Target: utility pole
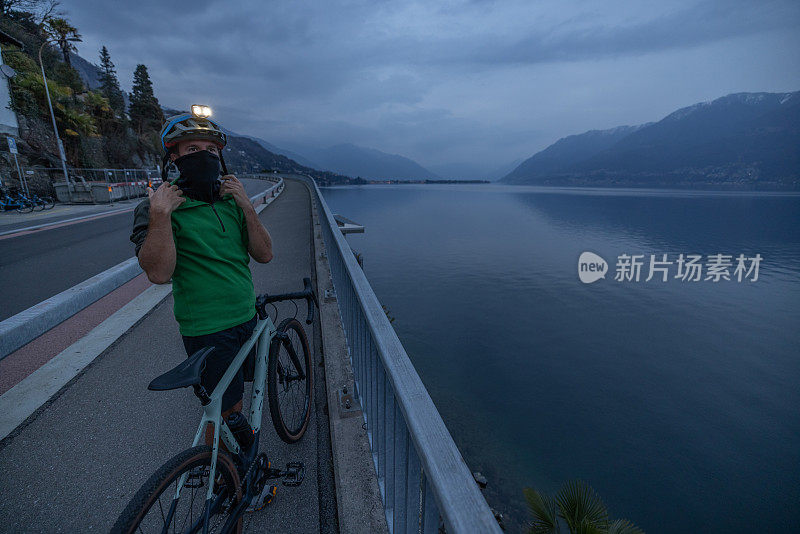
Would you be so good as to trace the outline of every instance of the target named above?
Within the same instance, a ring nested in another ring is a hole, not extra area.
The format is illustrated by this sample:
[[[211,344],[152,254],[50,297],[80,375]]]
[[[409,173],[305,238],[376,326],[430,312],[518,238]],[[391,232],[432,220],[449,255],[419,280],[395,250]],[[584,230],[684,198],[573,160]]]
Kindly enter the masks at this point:
[[[38,55],[41,68],[45,91],[53,126],[58,149],[61,161],[63,172],[67,187],[69,200],[71,203],[73,199],[71,182],[68,175],[65,153],[62,142],[59,135],[50,96],[44,67],[41,56],[43,47],[51,41],[51,39],[47,39],[42,44],[39,49]]]

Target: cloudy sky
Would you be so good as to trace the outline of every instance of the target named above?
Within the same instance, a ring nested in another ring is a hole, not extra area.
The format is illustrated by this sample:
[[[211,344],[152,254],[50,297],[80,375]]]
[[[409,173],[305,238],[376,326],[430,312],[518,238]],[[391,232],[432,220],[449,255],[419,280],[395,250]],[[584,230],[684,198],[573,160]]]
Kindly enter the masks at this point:
[[[657,120],[677,108],[735,92],[800,90],[800,3],[795,0],[709,1],[692,0],[568,1],[378,1],[141,0],[125,1],[63,0],[64,10],[83,35],[78,53],[96,63],[99,47],[107,45],[125,90],[130,90],[132,72],[138,62],[148,66],[158,99],[166,106],[185,110],[191,103],[209,103],[222,125],[284,147],[325,146],[347,142],[408,156],[437,172],[459,164],[486,172],[529,156],[563,136],[588,130]]]

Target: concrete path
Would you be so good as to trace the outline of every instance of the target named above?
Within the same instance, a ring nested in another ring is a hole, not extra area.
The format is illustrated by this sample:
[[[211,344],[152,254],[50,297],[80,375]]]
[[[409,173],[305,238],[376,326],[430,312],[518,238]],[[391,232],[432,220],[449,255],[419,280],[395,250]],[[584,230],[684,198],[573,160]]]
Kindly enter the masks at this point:
[[[200,414],[200,405],[190,390],[152,393],[145,388],[150,380],[186,358],[172,310],[171,295],[14,433],[0,443],[0,532],[106,532],[137,489],[163,462],[190,445]],[[285,445],[276,435],[265,409],[261,446],[276,466],[295,459],[306,463],[306,479],[300,488],[279,487],[276,502],[260,512],[245,517],[245,532],[271,531],[295,533],[337,532],[336,515],[323,367],[315,366],[315,406],[306,436],[296,445]],[[275,259],[267,265],[251,263],[256,291],[274,293],[301,290],[303,276],[314,276],[310,196],[304,184],[287,180],[285,192],[260,215],[274,240]],[[314,355],[318,355],[319,325],[308,326],[304,323]],[[292,303],[279,304],[279,318],[295,314]],[[305,303],[299,303],[298,317],[305,318]]]

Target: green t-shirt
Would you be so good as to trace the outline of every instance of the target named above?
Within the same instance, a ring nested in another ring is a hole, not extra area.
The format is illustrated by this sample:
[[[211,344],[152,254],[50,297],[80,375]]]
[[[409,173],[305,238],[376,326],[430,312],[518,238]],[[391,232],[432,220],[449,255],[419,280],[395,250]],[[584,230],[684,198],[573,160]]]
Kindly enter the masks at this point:
[[[249,263],[247,227],[243,211],[236,204],[231,196],[226,195],[223,199],[211,204],[187,198],[171,215],[173,237],[176,247],[176,264],[172,279],[174,303],[174,313],[182,335],[193,336],[208,334],[229,328],[250,320],[255,313],[255,293]],[[135,209],[134,226],[131,240],[137,244],[136,251],[137,255],[146,235],[146,227],[149,220],[149,201],[144,201]]]

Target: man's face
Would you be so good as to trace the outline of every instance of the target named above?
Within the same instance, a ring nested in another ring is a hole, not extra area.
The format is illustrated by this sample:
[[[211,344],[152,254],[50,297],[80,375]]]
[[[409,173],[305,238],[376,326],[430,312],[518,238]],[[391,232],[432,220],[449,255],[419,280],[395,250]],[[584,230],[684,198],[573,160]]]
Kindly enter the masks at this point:
[[[219,156],[219,148],[214,142],[206,140],[185,140],[183,141],[179,141],[176,147],[176,152],[170,153],[171,160],[173,161],[182,156],[202,150],[206,150],[215,155]]]

